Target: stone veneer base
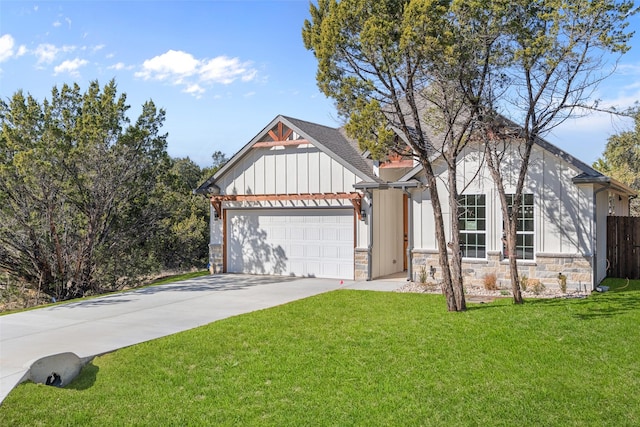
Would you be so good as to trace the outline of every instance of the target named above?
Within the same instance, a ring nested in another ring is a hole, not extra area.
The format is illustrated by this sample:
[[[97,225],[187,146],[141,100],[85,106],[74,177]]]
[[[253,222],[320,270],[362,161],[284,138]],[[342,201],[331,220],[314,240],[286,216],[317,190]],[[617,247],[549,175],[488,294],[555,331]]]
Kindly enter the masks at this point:
[[[369,258],[367,249],[360,248],[356,248],[354,252],[354,281],[363,281],[367,280],[368,268],[368,262]]]
[[[223,273],[223,244],[209,244],[209,270],[211,274]]]
[[[535,260],[518,262],[518,271],[521,277],[526,275],[529,281],[538,279],[547,289],[559,289],[558,275],[562,274],[567,277],[567,292],[575,291],[590,292],[592,288],[592,275],[591,258],[577,254],[573,255],[563,254],[551,254],[537,253]],[[486,260],[476,260],[464,259],[462,264],[464,284],[483,286],[485,275],[493,273],[497,278],[497,284],[500,289],[509,289],[510,285],[508,260],[503,258],[501,252],[488,252]],[[437,251],[425,250],[414,250],[412,254],[413,276],[414,281],[418,281],[424,267],[428,281],[437,281],[441,279],[441,271]],[[435,274],[431,278],[432,267]]]

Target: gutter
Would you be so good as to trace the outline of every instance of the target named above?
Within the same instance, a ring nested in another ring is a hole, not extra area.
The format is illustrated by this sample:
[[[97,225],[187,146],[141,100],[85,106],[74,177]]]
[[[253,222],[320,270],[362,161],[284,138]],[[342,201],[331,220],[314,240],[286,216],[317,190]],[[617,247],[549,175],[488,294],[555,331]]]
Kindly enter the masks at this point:
[[[405,188],[403,188],[403,192],[407,195],[407,212],[408,230],[406,255],[407,259],[407,281],[412,281],[412,253],[414,244],[413,227],[413,218],[412,193]]]
[[[371,282],[372,278],[372,271],[373,255],[372,257],[373,247],[374,234],[373,223],[374,219],[373,198],[373,194],[371,190],[367,190],[366,193],[369,198],[369,204],[368,227],[368,236],[367,259],[367,276],[366,280]]]

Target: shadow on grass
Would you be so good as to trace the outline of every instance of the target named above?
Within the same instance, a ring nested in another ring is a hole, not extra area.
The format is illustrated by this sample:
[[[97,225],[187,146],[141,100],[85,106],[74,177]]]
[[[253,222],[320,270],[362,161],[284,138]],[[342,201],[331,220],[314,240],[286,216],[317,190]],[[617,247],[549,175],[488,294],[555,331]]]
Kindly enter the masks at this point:
[[[524,306],[533,306],[541,308],[571,305],[575,309],[574,317],[583,320],[591,320],[609,318],[640,310],[640,280],[632,280],[608,278],[601,284],[608,287],[608,291],[602,293],[594,292],[589,296],[584,298],[526,299]],[[482,310],[490,308],[505,307],[509,298],[487,303],[468,304],[468,310]]]
[[[64,389],[69,389],[81,391],[82,390],[86,390],[90,388],[95,384],[97,377],[99,367],[95,365],[91,361],[83,367],[79,375],[69,384]]]
[[[568,304],[572,304],[579,311],[573,315],[577,318],[584,320],[590,320],[608,318],[640,310],[640,283],[636,283],[625,287],[616,286],[616,283],[609,282],[610,290],[602,293],[595,292],[586,298],[578,299],[568,299],[560,298],[544,300],[529,300],[525,303],[540,306],[555,306]]]
[[[497,303],[495,299],[494,301],[486,302],[467,301],[467,311],[483,310],[490,309],[503,308],[507,305],[504,303]]]

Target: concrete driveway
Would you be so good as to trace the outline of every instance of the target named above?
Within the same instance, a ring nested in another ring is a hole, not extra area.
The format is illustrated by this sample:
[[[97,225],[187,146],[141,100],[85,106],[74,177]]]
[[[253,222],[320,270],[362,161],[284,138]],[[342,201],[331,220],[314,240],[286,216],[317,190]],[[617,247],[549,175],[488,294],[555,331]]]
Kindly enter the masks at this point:
[[[70,352],[84,359],[142,342],[201,326],[220,319],[271,307],[337,289],[354,289],[392,291],[403,285],[397,281],[343,282],[335,279],[289,278],[266,276],[232,275],[213,275],[101,297],[13,314],[0,316],[0,404],[14,387],[27,377],[33,363],[44,357],[60,353]]]

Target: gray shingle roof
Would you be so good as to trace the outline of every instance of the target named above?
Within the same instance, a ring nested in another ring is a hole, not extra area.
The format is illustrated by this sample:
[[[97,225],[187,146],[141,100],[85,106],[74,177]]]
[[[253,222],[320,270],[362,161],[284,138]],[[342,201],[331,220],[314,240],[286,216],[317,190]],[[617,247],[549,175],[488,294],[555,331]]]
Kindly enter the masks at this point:
[[[382,182],[373,172],[373,165],[371,161],[364,158],[353,140],[348,139],[342,128],[333,128],[285,116],[280,116],[287,120],[305,134],[310,141],[323,145],[327,149],[334,154],[334,158],[347,166],[351,166],[361,173],[356,173],[360,178],[371,181],[378,182]]]

